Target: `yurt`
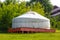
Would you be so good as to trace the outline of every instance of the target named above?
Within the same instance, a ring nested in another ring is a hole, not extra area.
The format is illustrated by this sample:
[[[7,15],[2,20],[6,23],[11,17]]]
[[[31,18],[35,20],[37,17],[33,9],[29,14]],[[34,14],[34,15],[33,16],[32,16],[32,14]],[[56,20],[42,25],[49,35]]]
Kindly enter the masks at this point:
[[[24,13],[24,14],[19,16],[15,18],[13,18],[12,23],[12,28],[41,28],[46,29],[50,29],[50,20],[47,18],[41,15],[40,14],[33,11],[31,11]]]

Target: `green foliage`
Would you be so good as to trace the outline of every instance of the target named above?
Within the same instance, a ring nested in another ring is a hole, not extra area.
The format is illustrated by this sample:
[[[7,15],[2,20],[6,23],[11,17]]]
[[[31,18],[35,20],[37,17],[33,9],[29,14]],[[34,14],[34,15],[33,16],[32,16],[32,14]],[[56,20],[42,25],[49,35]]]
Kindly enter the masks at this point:
[[[46,13],[50,13],[53,7],[49,0],[31,0],[30,3],[31,4],[32,3],[33,4],[35,2],[40,2],[44,8],[45,13],[48,12]]]
[[[52,10],[52,6],[49,1],[50,0],[31,0],[30,4],[29,1],[26,6],[26,2],[17,3],[16,0],[11,1],[13,0],[6,0],[6,1],[2,3],[0,1],[0,30],[4,30],[3,31],[13,26],[11,26],[12,24],[12,19],[26,12],[31,10],[36,12],[51,19],[51,24],[52,28],[60,28],[59,25],[60,27],[60,22],[57,20],[60,20],[59,18],[60,18],[59,16],[58,16],[51,18],[50,17],[50,11]],[[39,1],[39,2],[38,3],[38,1]],[[31,5],[31,3],[32,3],[32,4]],[[29,5],[29,6],[28,7],[28,5]]]
[[[6,0],[3,2],[7,5],[11,3],[15,4],[16,2],[16,0]]]
[[[32,7],[32,10],[37,12],[42,15],[46,15],[44,13],[44,9],[40,3],[39,2],[34,4],[33,6],[26,6],[26,2],[21,2],[20,4],[18,3],[12,4],[14,3],[8,2],[8,5],[5,4],[5,2],[1,3],[0,5],[2,5],[0,8],[0,30],[4,31],[13,26],[11,26],[12,24],[12,19],[28,11],[30,11],[30,7]],[[37,9],[38,9],[38,10],[37,11]]]
[[[44,13],[44,9],[40,3],[38,2],[39,3],[34,3],[31,8],[32,10],[37,12],[42,15],[46,15]]]
[[[60,18],[59,14],[58,16],[52,17],[51,20],[51,25],[53,28],[60,29],[60,20],[59,16]]]
[[[10,27],[11,27],[12,21],[13,18],[21,14],[27,10],[21,9],[23,10],[19,9],[23,7],[24,8],[26,7],[24,6],[20,6],[21,4],[16,4],[10,3],[9,5],[5,5],[3,2],[1,9],[0,7],[0,29],[3,29],[1,30],[6,29]],[[25,5],[26,4],[24,4],[24,5]],[[19,11],[20,11],[20,12],[19,13]],[[23,5],[23,4],[22,4],[22,5]]]

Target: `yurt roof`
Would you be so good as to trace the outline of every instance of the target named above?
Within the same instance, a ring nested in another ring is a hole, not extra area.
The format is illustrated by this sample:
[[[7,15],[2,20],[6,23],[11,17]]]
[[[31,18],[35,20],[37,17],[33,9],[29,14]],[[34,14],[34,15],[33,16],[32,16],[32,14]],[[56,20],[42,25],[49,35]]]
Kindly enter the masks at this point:
[[[44,19],[49,20],[49,19],[41,15],[36,12],[32,11],[29,11],[24,14],[17,17],[15,18],[33,18],[40,19]]]

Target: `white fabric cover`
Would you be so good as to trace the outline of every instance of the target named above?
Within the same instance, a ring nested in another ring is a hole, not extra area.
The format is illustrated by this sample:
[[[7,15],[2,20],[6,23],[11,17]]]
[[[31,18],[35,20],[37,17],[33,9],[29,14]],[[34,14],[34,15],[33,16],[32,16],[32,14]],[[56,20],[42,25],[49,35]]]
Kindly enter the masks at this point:
[[[44,17],[37,13],[32,11],[30,11],[26,13],[13,19],[12,22],[12,28],[17,28],[24,27],[35,28],[39,28],[50,29],[50,20],[49,19]]]

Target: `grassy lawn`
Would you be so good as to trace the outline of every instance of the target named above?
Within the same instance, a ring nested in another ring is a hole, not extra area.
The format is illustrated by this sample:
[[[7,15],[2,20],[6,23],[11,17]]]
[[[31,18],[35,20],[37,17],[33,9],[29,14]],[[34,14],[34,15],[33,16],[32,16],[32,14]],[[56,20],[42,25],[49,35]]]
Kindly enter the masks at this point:
[[[60,40],[60,31],[55,32],[57,33],[33,33],[27,34],[15,33],[0,33],[0,40]]]

